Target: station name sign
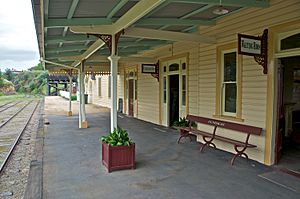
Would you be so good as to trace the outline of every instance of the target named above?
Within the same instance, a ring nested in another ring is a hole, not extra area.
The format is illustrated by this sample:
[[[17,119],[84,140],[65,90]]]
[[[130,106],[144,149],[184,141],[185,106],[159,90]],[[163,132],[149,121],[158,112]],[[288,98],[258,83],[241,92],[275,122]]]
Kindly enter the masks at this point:
[[[142,73],[147,73],[156,74],[158,69],[157,68],[157,64],[142,64]]]
[[[238,34],[238,53],[240,54],[253,56],[258,55],[262,55],[262,41],[261,37],[249,36],[251,35]]]

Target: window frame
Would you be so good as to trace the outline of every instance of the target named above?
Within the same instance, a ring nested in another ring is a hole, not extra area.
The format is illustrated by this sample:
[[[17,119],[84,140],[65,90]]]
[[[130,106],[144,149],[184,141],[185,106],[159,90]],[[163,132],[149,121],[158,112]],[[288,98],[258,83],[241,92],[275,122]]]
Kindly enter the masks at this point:
[[[236,49],[232,49],[230,50],[226,50],[222,51],[221,58],[221,78],[222,76],[221,85],[221,90],[222,88],[221,95],[222,100],[221,109],[221,115],[226,116],[236,117],[237,111],[237,95],[236,98],[236,111],[234,112],[226,112],[225,109],[225,103],[226,88],[226,84],[235,84],[236,86],[236,93],[237,91],[238,70],[238,54]],[[225,67],[224,62],[225,54],[229,54],[227,53],[236,53],[236,80],[234,81],[224,81],[224,71]]]
[[[101,85],[102,87],[102,81],[101,77],[98,77],[98,86],[97,84],[98,88],[98,97],[101,97],[102,95],[102,90]]]
[[[216,104],[215,115],[212,116],[214,117],[227,119],[237,121],[244,121],[242,118],[242,56],[238,54],[237,47],[237,43],[235,42],[233,43],[232,43],[220,46],[217,47],[217,58],[216,79]],[[236,112],[234,113],[229,112],[225,112],[225,87],[223,83],[224,77],[224,54],[229,53],[231,52],[236,52],[236,90]]]

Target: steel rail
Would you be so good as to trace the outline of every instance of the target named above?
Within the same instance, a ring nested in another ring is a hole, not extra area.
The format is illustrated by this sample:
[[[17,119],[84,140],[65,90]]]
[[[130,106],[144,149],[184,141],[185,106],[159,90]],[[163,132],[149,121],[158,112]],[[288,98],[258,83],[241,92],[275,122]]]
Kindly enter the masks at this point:
[[[14,104],[4,108],[5,109],[0,110],[0,112],[2,112],[13,106],[14,106],[20,103],[22,101],[20,101]]]
[[[0,105],[0,108],[7,105],[8,104],[13,102],[11,101],[9,102],[8,102],[4,104]]]
[[[33,101],[29,101],[27,104],[20,109],[13,115],[7,120],[4,122],[0,124],[0,128],[1,128],[6,124],[17,115],[31,103]]]
[[[32,112],[28,118],[24,126],[20,132],[19,133],[12,146],[4,160],[1,165],[0,170],[0,175],[1,175],[10,157],[12,153],[15,148],[15,147],[19,141],[20,138],[27,127],[38,106],[40,102],[40,99],[35,106],[34,110]]]

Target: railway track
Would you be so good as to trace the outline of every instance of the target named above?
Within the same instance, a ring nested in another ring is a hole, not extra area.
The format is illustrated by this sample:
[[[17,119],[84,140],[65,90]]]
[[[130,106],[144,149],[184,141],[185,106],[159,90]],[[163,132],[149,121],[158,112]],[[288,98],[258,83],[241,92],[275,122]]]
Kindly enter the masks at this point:
[[[30,101],[26,103],[20,108],[12,115],[6,120],[0,124],[0,173],[1,175],[14,149],[18,143],[23,133],[28,125],[38,106],[40,102],[41,101]]]
[[[0,108],[7,105],[8,104],[12,103],[12,101],[5,103],[0,105]]]
[[[0,112],[6,111],[7,110],[12,107],[16,106],[18,104],[22,102],[20,101],[19,101],[15,103],[9,102],[0,106]]]

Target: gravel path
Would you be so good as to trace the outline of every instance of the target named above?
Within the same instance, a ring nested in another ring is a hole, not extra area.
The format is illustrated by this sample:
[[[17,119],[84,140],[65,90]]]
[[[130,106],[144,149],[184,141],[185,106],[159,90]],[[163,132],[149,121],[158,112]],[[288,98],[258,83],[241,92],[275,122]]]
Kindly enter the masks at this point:
[[[30,164],[35,145],[35,141],[39,122],[39,118],[43,115],[43,103],[40,103],[38,107],[21,138],[12,155],[6,167],[0,177],[0,199],[10,198],[8,199],[14,198],[18,199],[23,198],[27,184],[27,180],[29,172]]]

